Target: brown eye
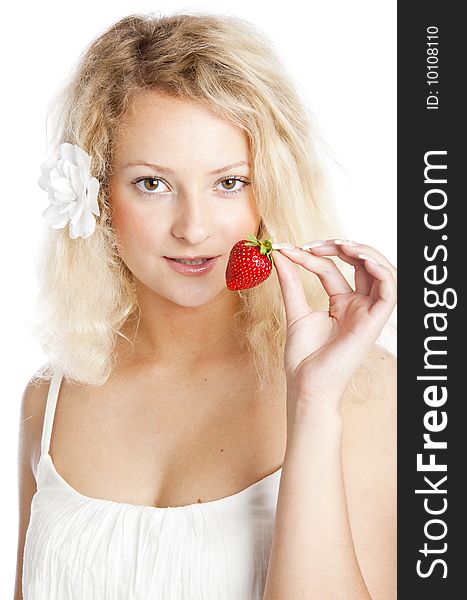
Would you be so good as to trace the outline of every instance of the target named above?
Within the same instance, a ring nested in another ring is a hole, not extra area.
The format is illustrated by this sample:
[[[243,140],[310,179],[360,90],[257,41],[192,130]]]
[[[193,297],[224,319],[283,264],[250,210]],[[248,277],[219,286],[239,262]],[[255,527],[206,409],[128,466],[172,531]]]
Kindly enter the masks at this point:
[[[148,178],[143,180],[144,186],[146,190],[151,191],[155,191],[159,185],[159,181],[155,179],[151,178]]]
[[[164,181],[157,177],[144,177],[132,182],[136,187],[139,193],[149,195],[157,195],[170,190],[166,189],[163,189],[168,187]]]
[[[232,178],[230,178],[223,180],[222,184],[227,184],[225,189],[229,190],[233,189],[237,180]]]
[[[243,191],[250,183],[244,180],[237,177],[227,177],[220,182],[224,188],[223,193],[229,195],[234,195],[239,193]]]

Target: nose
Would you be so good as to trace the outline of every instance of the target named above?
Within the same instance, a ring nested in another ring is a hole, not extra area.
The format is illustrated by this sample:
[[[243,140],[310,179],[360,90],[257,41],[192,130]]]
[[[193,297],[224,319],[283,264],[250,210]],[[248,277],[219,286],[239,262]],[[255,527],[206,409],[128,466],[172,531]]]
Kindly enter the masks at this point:
[[[192,189],[188,194],[180,194],[178,199],[176,211],[172,227],[172,233],[175,237],[184,239],[188,243],[194,246],[202,244],[211,235],[212,219],[212,215],[210,214],[209,201],[202,192],[197,192]]]

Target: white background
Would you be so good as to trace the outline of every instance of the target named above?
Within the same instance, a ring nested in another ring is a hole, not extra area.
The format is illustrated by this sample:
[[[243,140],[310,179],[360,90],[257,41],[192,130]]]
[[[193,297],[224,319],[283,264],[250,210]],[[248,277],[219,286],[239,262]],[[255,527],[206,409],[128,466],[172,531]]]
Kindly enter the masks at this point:
[[[20,399],[26,382],[45,359],[30,337],[28,327],[36,291],[35,256],[43,225],[42,212],[48,205],[46,194],[36,185],[46,148],[45,117],[49,102],[87,44],[117,19],[132,13],[153,11],[164,14],[182,10],[234,14],[259,25],[273,42],[307,104],[317,119],[335,162],[330,165],[335,195],[347,226],[347,237],[374,246],[396,265],[396,2],[363,0],[307,0],[292,0],[276,5],[270,1],[218,0],[211,2],[143,2],[120,0],[104,3],[88,0],[74,2],[51,1],[10,3],[2,15],[1,57],[2,89],[1,103],[2,133],[1,155],[2,221],[1,251],[4,258],[1,303],[4,317],[2,367],[3,392],[0,425],[0,450],[2,454],[2,502],[0,516],[0,598],[13,598],[17,534],[17,482],[16,459]]]

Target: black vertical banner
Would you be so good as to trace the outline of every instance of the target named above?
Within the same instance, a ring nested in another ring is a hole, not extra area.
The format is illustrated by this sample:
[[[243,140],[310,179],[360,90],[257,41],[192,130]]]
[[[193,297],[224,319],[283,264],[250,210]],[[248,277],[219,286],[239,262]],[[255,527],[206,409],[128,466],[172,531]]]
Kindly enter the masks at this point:
[[[425,1],[419,4],[400,2],[398,8],[398,378],[398,600],[467,598],[467,547],[464,486],[467,457],[466,381],[467,367],[465,281],[467,270],[464,255],[467,248],[467,228],[462,216],[467,214],[467,195],[461,180],[467,171],[465,164],[467,136],[465,114],[467,103],[463,86],[466,70],[466,24],[460,13],[462,3]]]

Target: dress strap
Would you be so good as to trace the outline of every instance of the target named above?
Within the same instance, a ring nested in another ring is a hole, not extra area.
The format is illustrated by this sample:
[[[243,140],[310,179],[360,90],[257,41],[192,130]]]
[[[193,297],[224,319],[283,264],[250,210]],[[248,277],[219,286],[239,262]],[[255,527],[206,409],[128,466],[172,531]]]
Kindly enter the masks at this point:
[[[57,368],[52,376],[47,399],[43,425],[41,443],[41,455],[46,455],[49,451],[54,417],[58,396],[63,376],[63,372],[61,369]]]

